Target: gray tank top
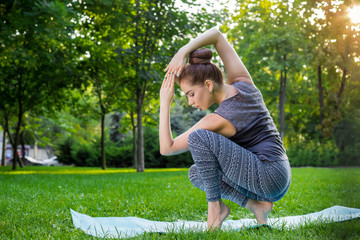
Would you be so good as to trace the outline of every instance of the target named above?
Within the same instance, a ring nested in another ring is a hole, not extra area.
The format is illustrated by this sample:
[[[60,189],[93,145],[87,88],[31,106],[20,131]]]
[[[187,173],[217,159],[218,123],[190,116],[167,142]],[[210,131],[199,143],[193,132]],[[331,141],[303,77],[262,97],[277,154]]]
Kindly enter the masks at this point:
[[[229,121],[235,127],[236,133],[228,139],[234,142],[257,155],[260,160],[274,161],[283,160],[288,160],[284,146],[271,116],[264,102],[261,92],[254,86],[249,83],[242,81],[231,84],[239,91],[236,95],[222,101],[215,113],[218,114]]]

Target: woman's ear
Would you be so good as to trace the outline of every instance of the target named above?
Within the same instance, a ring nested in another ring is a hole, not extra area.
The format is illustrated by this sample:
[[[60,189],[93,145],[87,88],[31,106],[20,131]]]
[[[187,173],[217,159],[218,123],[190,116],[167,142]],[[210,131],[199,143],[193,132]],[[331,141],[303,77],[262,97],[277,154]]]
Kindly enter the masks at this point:
[[[209,80],[205,80],[204,85],[205,83],[205,87],[207,87],[209,91],[209,93],[212,93],[214,89],[214,86],[213,81]]]

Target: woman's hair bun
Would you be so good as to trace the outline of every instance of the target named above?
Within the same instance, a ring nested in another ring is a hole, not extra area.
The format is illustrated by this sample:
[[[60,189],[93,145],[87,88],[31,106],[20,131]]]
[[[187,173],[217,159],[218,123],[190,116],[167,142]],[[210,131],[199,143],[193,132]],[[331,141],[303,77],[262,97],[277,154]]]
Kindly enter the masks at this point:
[[[189,54],[189,63],[192,64],[207,64],[211,62],[211,57],[212,59],[213,54],[211,50],[207,48],[202,48],[204,49],[198,49],[194,51]]]

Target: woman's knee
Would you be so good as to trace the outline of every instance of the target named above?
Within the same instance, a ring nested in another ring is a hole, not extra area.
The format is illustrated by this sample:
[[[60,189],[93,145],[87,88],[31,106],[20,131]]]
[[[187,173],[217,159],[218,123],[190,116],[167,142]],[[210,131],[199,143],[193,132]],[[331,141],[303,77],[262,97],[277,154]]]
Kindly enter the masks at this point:
[[[202,190],[203,190],[203,187],[202,182],[198,173],[198,170],[195,164],[194,164],[189,168],[189,172],[188,174],[190,182],[194,185],[192,186],[194,186]]]
[[[189,134],[188,139],[188,143],[191,144],[197,142],[201,142],[202,140],[204,135],[205,135],[208,130],[202,129],[197,129],[195,130]]]
[[[188,145],[190,148],[194,146],[204,146],[202,145],[208,146],[209,142],[212,137],[209,137],[212,135],[217,133],[204,129],[197,129],[195,130],[189,134],[188,139]]]
[[[189,168],[189,172],[188,175],[190,180],[198,175],[198,171],[196,165],[194,164]]]

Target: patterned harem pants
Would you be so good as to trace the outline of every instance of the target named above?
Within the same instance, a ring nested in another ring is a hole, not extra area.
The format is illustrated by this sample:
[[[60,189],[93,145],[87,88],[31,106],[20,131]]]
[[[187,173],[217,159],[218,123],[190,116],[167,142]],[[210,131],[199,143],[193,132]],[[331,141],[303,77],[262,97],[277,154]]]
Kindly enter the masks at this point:
[[[274,202],[280,200],[285,194],[289,188],[291,179],[291,169],[288,161],[261,161],[256,155],[221,135],[204,129],[198,129],[191,133],[188,138],[188,145],[195,164],[190,167],[189,172],[189,179],[194,186],[206,192],[207,201],[216,201],[222,198],[227,199],[236,203],[244,208],[249,198],[261,201]]]

